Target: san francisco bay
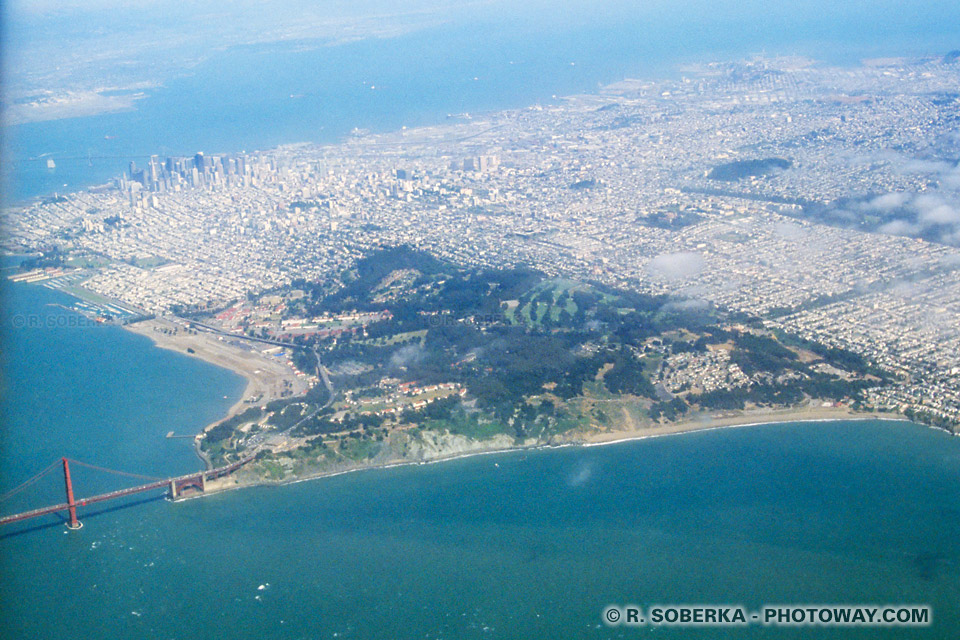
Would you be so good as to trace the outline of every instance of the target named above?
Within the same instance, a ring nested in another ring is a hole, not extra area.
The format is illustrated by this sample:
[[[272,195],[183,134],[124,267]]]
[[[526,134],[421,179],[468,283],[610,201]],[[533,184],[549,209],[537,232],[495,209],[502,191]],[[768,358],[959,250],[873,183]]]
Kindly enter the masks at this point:
[[[601,85],[632,77],[674,76],[682,64],[765,55],[805,55],[829,64],[898,55],[938,55],[956,47],[957,9],[915,3],[854,9],[818,1],[819,12],[803,6],[735,2],[712,4],[702,12],[655,4],[641,11],[633,2],[601,12],[585,10],[574,25],[537,21],[524,14],[488,12],[392,38],[363,38],[330,47],[325,41],[296,41],[230,47],[205,59],[176,77],[164,78],[128,111],[4,127],[4,199],[16,202],[104,183],[126,171],[130,160],[143,164],[151,156],[235,153],[301,142],[335,143],[355,128],[384,132],[446,121],[448,115],[460,116],[554,102],[564,95],[595,92]],[[829,25],[810,22],[813,14],[832,16]],[[11,25],[10,39],[27,38]],[[714,20],[723,20],[724,29],[712,29]]]

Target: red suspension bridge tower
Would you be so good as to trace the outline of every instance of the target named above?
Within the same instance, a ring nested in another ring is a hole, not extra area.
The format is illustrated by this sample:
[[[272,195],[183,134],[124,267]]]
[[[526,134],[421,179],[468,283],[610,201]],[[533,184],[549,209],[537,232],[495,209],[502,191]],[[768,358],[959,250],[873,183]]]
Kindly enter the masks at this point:
[[[69,467],[69,462],[67,458],[63,456],[62,463],[65,483],[67,502],[69,514],[69,520],[67,527],[73,530],[79,529],[83,526],[78,520],[77,513]]]
[[[68,515],[67,527],[72,530],[78,530],[83,526],[78,517],[77,509],[91,504],[152,490],[164,489],[169,492],[170,500],[176,500],[192,493],[203,493],[207,491],[209,481],[229,474],[254,459],[256,453],[251,453],[228,465],[170,478],[159,478],[107,469],[63,457],[20,485],[0,496],[0,502],[7,500],[35,483],[59,466],[62,467],[67,502],[0,517],[0,525],[6,524],[54,513],[66,511]],[[76,499],[72,482],[70,468],[70,463],[113,474],[150,481],[145,484],[79,499]]]

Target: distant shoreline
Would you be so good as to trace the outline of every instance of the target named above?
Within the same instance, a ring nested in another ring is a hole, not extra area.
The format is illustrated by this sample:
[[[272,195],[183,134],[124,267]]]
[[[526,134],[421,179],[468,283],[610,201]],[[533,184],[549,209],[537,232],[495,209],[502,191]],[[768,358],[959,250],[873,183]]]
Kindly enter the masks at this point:
[[[873,412],[857,412],[845,407],[808,406],[779,409],[762,408],[736,412],[721,412],[690,417],[682,421],[628,430],[597,431],[585,434],[560,435],[555,441],[499,446],[495,440],[475,441],[477,448],[466,451],[452,451],[427,459],[398,459],[377,463],[357,464],[350,467],[320,471],[302,476],[273,481],[261,478],[246,481],[228,477],[210,483],[208,492],[194,497],[201,497],[231,490],[257,486],[280,486],[367,470],[445,462],[477,456],[520,451],[572,447],[589,448],[669,436],[733,428],[798,423],[861,421],[876,420],[908,423],[935,428],[912,421],[898,414],[884,414]],[[257,364],[270,361],[254,352],[248,354],[211,334],[203,332],[193,335],[180,334],[171,336],[153,329],[177,326],[161,318],[123,327],[131,332],[148,337],[155,347],[187,355],[238,374],[247,381],[243,394],[222,417],[202,428],[197,435],[242,411],[249,403],[249,397],[266,389],[262,371]],[[209,465],[199,446],[195,446],[196,454]],[[262,404],[274,398],[265,397],[256,404]],[[194,353],[185,350],[192,345]]]
[[[707,426],[690,424],[665,425],[677,428],[660,430],[650,429],[651,433],[643,434],[637,431],[615,432],[609,435],[622,435],[626,437],[606,440],[574,439],[564,442],[531,444],[454,453],[427,460],[399,460],[381,463],[361,464],[348,468],[325,471],[298,477],[275,481],[261,479],[243,482],[228,478],[208,483],[208,492],[186,497],[179,501],[201,498],[229,491],[257,487],[279,487],[335,477],[352,473],[401,467],[443,463],[481,456],[543,450],[573,448],[589,448],[630,443],[644,440],[727,429],[794,424],[840,422],[865,422],[869,421],[900,422],[939,431],[944,430],[900,417],[888,417],[870,413],[859,413],[844,417],[805,418],[791,419],[780,417],[766,421],[737,422]],[[746,420],[756,416],[741,416]]]
[[[455,451],[424,460],[401,459],[317,472],[303,476],[274,481],[263,479],[237,482],[233,477],[212,481],[208,492],[194,497],[201,497],[229,490],[258,486],[280,486],[335,476],[358,471],[444,462],[482,455],[520,451],[581,446],[585,448],[623,443],[659,437],[732,428],[795,423],[860,421],[872,420],[908,423],[941,431],[945,430],[911,420],[899,414],[886,414],[874,412],[857,412],[845,407],[808,406],[779,409],[754,409],[741,412],[721,412],[690,417],[682,421],[636,429],[600,431],[587,434],[561,435],[556,441],[497,446],[491,441],[475,441],[477,448],[467,451]],[[200,429],[196,437],[251,405],[251,398],[260,395],[257,406],[279,397],[283,379],[303,385],[301,393],[309,387],[292,372],[258,351],[241,349],[210,333],[186,334],[180,325],[161,318],[121,326],[132,333],[147,337],[154,347],[179,353],[232,372],[244,378],[247,382],[241,395],[222,416]],[[194,438],[194,452],[209,468],[210,462]],[[156,329],[178,329],[177,335],[169,335]]]
[[[643,428],[624,431],[613,431],[589,436],[585,440],[585,446],[595,446],[639,439],[735,427],[781,423],[886,419],[884,415],[876,412],[858,412],[845,407],[814,407],[794,407],[779,409],[754,409],[736,413],[724,412],[719,415],[702,414],[681,421]],[[902,418],[891,418],[898,421]]]
[[[654,62],[641,57],[630,72],[620,71],[583,87],[560,88],[536,97],[530,96],[522,102],[510,101],[495,105],[480,105],[475,109],[465,108],[465,112],[477,118],[521,110],[535,104],[552,104],[580,96],[596,96],[615,86],[640,80],[657,82],[677,80],[689,71],[714,62],[729,62],[745,60],[757,55],[754,47],[737,52],[723,51],[705,51],[692,56]],[[146,80],[122,89],[129,92],[106,97],[95,91],[63,91],[64,104],[48,108],[40,114],[23,115],[30,112],[31,107],[19,106],[11,112],[18,120],[0,124],[0,130],[29,125],[67,121],[83,122],[107,116],[139,111],[138,103],[147,103],[164,84],[156,80]],[[127,162],[167,154],[161,146],[124,154],[110,174],[82,178],[63,190],[52,184],[42,190],[34,190],[28,195],[14,195],[15,188],[10,189],[1,206],[7,210],[31,206],[57,193],[70,195],[108,186],[123,173]],[[843,68],[857,66],[874,59],[896,59],[911,60],[942,55],[935,46],[911,46],[904,49],[893,48],[885,58],[878,58],[870,47],[854,55],[845,54],[824,57],[823,52],[790,49],[771,53],[770,57],[806,58],[818,64]],[[270,153],[290,146],[309,145],[336,147],[347,141],[351,135],[346,125],[342,125],[340,132],[330,136],[319,137],[306,133],[263,144],[239,142],[219,145],[213,153],[223,155],[251,152]],[[448,125],[451,114],[441,107],[428,111],[424,121],[411,126],[411,131]],[[380,127],[373,121],[354,124],[375,136],[396,134],[407,129],[406,125],[398,123]],[[67,160],[43,147],[31,150],[32,157],[11,159],[11,165],[37,161],[48,156],[55,160]],[[176,157],[192,155],[193,151],[181,149],[179,153],[168,153]],[[200,140],[192,143],[193,150],[209,147]],[[23,175],[10,173],[11,184]],[[338,129],[334,122],[319,128]],[[109,126],[101,123],[98,130]]]

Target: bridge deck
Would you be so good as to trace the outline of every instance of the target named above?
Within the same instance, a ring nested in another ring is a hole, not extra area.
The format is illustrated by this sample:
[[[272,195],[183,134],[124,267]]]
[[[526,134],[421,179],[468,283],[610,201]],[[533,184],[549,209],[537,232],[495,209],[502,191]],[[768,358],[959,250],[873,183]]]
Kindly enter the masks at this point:
[[[137,486],[96,495],[86,498],[76,500],[73,506],[79,507],[104,501],[160,488],[167,488],[170,484],[200,479],[201,475],[211,478],[219,477],[235,470],[253,459],[256,455],[252,454],[232,464],[207,471],[193,473],[180,476],[152,482]],[[68,502],[27,511],[0,518],[0,526],[11,523],[56,512],[68,510],[71,506]]]

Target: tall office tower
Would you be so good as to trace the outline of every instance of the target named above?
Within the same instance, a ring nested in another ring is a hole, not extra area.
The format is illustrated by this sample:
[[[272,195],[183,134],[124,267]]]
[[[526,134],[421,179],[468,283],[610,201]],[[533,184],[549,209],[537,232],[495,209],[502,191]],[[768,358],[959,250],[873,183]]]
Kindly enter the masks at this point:
[[[137,170],[135,161],[130,161],[129,166],[129,174],[131,179],[135,179],[134,176]]]
[[[479,165],[479,170],[482,172],[486,172],[491,171],[497,168],[499,164],[499,157],[495,155],[483,155],[478,157]]]
[[[194,157],[194,165],[197,170],[201,172],[205,171],[205,160],[203,152],[198,152]]]
[[[474,158],[468,158],[463,161],[463,171],[473,171],[475,167],[475,163]]]
[[[403,169],[396,169],[396,177],[400,180],[406,180],[411,179],[411,172],[407,170]]]

